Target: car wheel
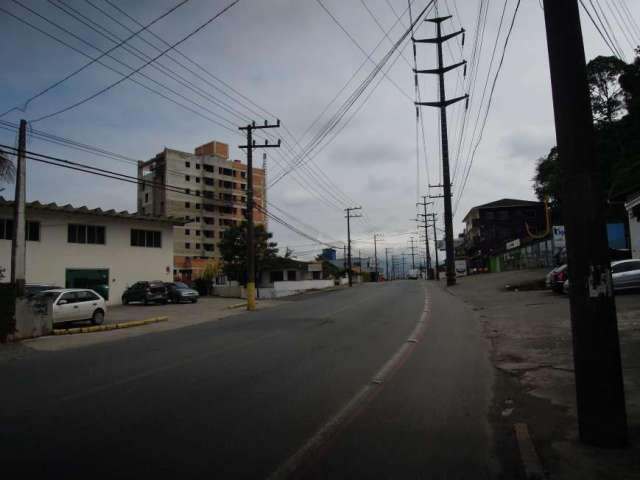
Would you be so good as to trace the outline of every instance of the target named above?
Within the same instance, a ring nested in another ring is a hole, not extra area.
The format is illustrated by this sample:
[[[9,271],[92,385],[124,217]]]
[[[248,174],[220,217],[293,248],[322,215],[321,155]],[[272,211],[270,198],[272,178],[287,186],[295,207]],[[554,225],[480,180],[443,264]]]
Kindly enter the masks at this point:
[[[197,303],[198,301],[197,297],[196,299],[195,297],[192,301],[192,303]]]
[[[127,298],[123,296],[122,299],[122,304],[124,305],[128,305],[129,303],[129,302]]]
[[[91,320],[93,325],[101,325],[104,321],[104,312],[101,310],[96,310],[93,315]]]
[[[144,305],[149,305],[149,302],[147,298],[145,298],[144,301]]]

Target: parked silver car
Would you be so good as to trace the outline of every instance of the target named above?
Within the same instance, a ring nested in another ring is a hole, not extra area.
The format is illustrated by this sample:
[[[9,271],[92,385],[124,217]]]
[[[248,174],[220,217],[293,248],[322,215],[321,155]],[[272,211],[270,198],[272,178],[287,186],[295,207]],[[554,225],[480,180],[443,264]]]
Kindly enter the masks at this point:
[[[611,263],[612,281],[614,291],[619,291],[635,289],[640,289],[640,259],[629,259],[625,260],[615,261]],[[568,279],[564,282],[563,289],[564,293],[568,293],[570,283]]]

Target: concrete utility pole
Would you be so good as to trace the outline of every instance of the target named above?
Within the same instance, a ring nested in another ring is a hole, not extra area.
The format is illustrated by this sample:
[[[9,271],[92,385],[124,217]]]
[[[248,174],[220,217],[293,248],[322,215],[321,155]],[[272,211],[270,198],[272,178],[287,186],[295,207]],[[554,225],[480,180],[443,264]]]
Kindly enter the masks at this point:
[[[382,238],[382,234],[375,234],[373,235],[374,245],[374,261],[376,277],[376,282],[378,281],[378,277],[379,271],[378,267],[377,248],[377,240]]]
[[[388,257],[389,248],[385,248],[385,261],[386,279],[387,281],[390,280],[389,272],[389,268]]]
[[[247,134],[247,144],[238,147],[247,150],[247,188],[246,192],[247,240],[247,310],[251,311],[255,310],[256,306],[255,273],[255,248],[253,212],[254,208],[253,169],[253,148],[279,148],[282,142],[279,139],[277,144],[269,144],[267,139],[263,145],[256,145],[253,139],[253,130],[276,128],[280,127],[279,119],[275,125],[269,125],[265,119],[264,125],[256,125],[255,121],[244,127],[239,127],[240,130],[246,130]]]
[[[347,245],[343,246],[343,261],[344,269],[346,272],[347,268],[347,259],[346,246]]]
[[[427,214],[427,217],[431,218],[432,222],[433,232],[434,236],[435,256],[435,279],[439,281],[439,271],[438,267],[439,263],[439,259],[437,243],[438,242],[437,235],[436,224],[436,220],[437,214],[433,213],[429,213],[431,214]]]
[[[11,256],[11,281],[15,288],[16,297],[24,297],[26,272],[26,133],[27,123],[24,119],[20,121],[17,161],[13,224]]]
[[[416,73],[425,74],[437,74],[439,78],[439,102],[416,102],[416,105],[432,106],[440,108],[442,141],[443,183],[445,226],[445,238],[447,258],[447,284],[452,286],[456,283],[452,209],[451,202],[451,184],[449,164],[449,156],[447,122],[447,107],[462,100],[468,99],[468,95],[446,100],[445,89],[445,73],[461,66],[465,66],[466,75],[466,61],[444,67],[443,62],[442,43],[465,33],[465,29],[446,35],[442,35],[442,23],[452,17],[450,16],[428,19],[424,20],[436,24],[437,30],[437,38],[427,39],[411,39],[416,43],[433,43],[437,44],[438,68],[425,70],[415,70]]]
[[[415,243],[414,245],[415,240],[412,236],[410,239],[411,247],[412,269],[415,269]]]
[[[404,280],[405,276],[405,253],[403,253],[402,256],[402,277]]]
[[[427,202],[427,196],[422,196],[423,201],[418,203],[417,202],[417,206],[422,205],[424,210],[424,214],[419,214],[419,218],[421,215],[423,218],[425,234],[426,261],[427,263],[427,277],[432,279],[431,266],[431,259],[429,247],[428,231],[427,210],[427,206],[435,202]]]
[[[570,304],[579,432],[581,440],[585,443],[601,447],[624,447],[628,442],[626,410],[615,302],[613,295],[604,210],[605,200],[598,172],[598,163],[595,154],[593,121],[587,79],[584,48],[577,0],[544,0],[544,8],[559,159],[562,173],[562,202],[570,280]]]
[[[357,218],[363,216],[360,214],[352,214],[351,212],[356,210],[360,210],[363,208],[360,206],[358,207],[354,207],[346,208],[345,210],[347,213],[345,217],[347,220],[347,228],[348,240],[347,244],[348,254],[348,281],[349,287],[352,287],[352,262],[351,249],[350,226],[350,218]],[[362,269],[361,259],[360,261],[360,268]]]

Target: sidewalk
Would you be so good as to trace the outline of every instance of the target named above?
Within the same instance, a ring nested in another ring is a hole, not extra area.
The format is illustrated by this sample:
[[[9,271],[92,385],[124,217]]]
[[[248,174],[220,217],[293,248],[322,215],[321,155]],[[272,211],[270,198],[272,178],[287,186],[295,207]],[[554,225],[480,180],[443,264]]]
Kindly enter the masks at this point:
[[[195,304],[146,305],[139,304],[133,304],[126,306],[117,306],[109,308],[105,320],[105,324],[119,323],[133,321],[162,316],[168,317],[168,321],[126,329],[109,331],[56,336],[47,336],[10,344],[0,344],[0,362],[18,360],[37,351],[56,351],[71,348],[77,348],[152,333],[166,331],[217,320],[242,313],[246,310],[238,306],[244,303],[241,299],[212,297],[203,297]],[[287,300],[262,300],[257,303],[257,309],[270,308],[285,303]],[[74,326],[86,325],[82,322],[77,322]]]
[[[577,430],[571,334],[568,297],[547,291],[506,292],[504,286],[544,277],[546,271],[538,270],[479,275],[459,279],[459,284],[448,290],[471,305],[480,317],[485,333],[492,343],[492,360],[496,369],[496,382],[491,417],[499,439],[503,434],[513,436],[513,424],[520,422],[526,423],[545,468],[553,479],[640,479],[640,293],[616,295],[630,435],[633,446],[624,450],[605,450],[585,446],[579,443]],[[496,445],[500,454],[507,455],[514,445]],[[505,478],[513,478],[516,472],[506,473]]]

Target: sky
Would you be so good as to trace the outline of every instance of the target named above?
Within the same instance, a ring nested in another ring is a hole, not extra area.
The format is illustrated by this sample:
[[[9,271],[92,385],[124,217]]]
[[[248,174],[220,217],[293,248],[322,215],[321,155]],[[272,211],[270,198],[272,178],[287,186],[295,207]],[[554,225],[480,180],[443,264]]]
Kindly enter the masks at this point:
[[[409,13],[406,0],[242,0],[177,47],[130,77],[165,94],[172,102],[127,79],[76,108],[37,122],[38,118],[66,108],[124,77],[96,62],[25,105],[25,100],[90,62],[70,46],[94,57],[100,54],[84,40],[123,63],[105,57],[101,61],[127,75],[147,62],[115,45],[141,28],[108,3],[115,5],[145,26],[178,5],[179,0],[6,0],[1,3],[0,27],[6,47],[0,51],[0,112],[4,121],[30,120],[32,128],[97,147],[135,159],[148,160],[166,147],[191,152],[196,146],[215,140],[230,144],[230,157],[245,160],[242,133],[236,128],[250,121],[281,120],[282,127],[269,133],[284,139],[282,148],[266,150],[269,182],[287,173],[268,190],[269,210],[317,240],[341,247],[346,239],[345,208],[362,206],[362,217],[351,220],[354,254],[372,255],[374,233],[379,233],[378,254],[389,248],[392,255],[409,251],[410,237],[416,240],[416,205],[422,195],[439,195],[442,189],[427,187],[441,182],[439,112],[427,106],[421,109],[424,128],[416,128],[413,56],[410,40],[405,40],[379,73],[327,137],[304,158],[300,154],[354,92],[409,27]],[[460,36],[448,42],[443,54],[446,64],[469,60],[466,80],[461,69],[447,74],[447,97],[472,94],[465,119],[465,101],[447,109],[456,235],[464,230],[462,219],[471,207],[503,198],[534,199],[532,184],[536,161],[556,145],[543,14],[540,0],[521,0],[493,95],[489,95],[517,0],[487,2],[484,36],[478,34],[477,22],[480,0],[438,0],[438,14],[454,14],[443,26],[445,34],[466,28],[464,47]],[[27,200],[136,211],[136,185],[29,161],[27,172]],[[191,33],[229,4],[232,0],[189,0],[148,28],[156,37],[145,31],[125,43],[151,58]],[[27,149],[136,176],[135,162],[103,158],[29,137]],[[632,45],[640,41],[619,0],[599,0],[626,60],[632,60]],[[272,221],[270,227],[280,247],[289,246],[301,259],[316,256],[323,246]],[[586,58],[612,53],[582,11]],[[437,61],[434,45],[417,44],[417,68],[434,68]],[[432,76],[420,75],[421,101],[437,101],[437,84]],[[55,5],[93,21],[110,40],[87,27]],[[433,23],[418,22],[415,38],[434,36]],[[67,47],[11,17],[6,11],[66,42]],[[16,132],[0,128],[0,144],[15,145]],[[438,228],[443,229],[442,200],[436,200],[428,209],[438,214]],[[640,3],[625,1],[636,23],[640,23]],[[411,12],[413,18],[428,5],[428,0],[413,0]],[[2,185],[5,196],[12,196],[12,185]],[[491,96],[491,105],[485,124],[483,112]],[[130,30],[106,16],[106,12]]]

